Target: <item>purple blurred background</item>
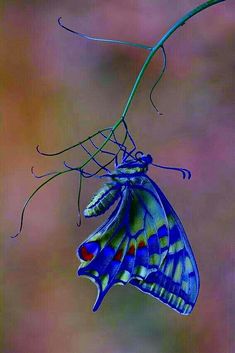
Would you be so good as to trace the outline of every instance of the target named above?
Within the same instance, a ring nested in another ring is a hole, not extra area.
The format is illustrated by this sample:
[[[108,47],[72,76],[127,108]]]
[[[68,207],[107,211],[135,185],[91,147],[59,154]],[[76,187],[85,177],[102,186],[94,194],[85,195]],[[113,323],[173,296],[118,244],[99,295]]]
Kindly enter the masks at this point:
[[[17,230],[21,208],[27,196],[39,183],[31,176],[30,169],[33,164],[38,173],[59,169],[64,159],[74,165],[82,161],[79,149],[57,158],[40,157],[34,149],[38,143],[44,151],[56,151],[79,141],[98,129],[111,125],[118,119],[135,78],[146,56],[145,50],[114,45],[88,42],[61,29],[57,24],[57,18],[62,15],[65,25],[88,34],[149,44],[155,43],[180,16],[201,2],[194,0],[173,0],[66,1],[1,1],[0,55],[1,85],[1,161],[2,193],[1,214],[2,218],[3,280],[2,353],[100,353],[104,352],[117,353],[230,353],[235,352],[235,346],[231,336],[235,324],[234,189],[234,124],[232,103],[234,96],[234,28],[234,2],[230,1],[217,5],[196,16],[174,34],[165,45],[168,61],[167,73],[153,94],[163,116],[159,118],[149,102],[149,91],[161,70],[161,55],[156,56],[146,74],[127,117],[127,121],[139,148],[152,154],[156,163],[190,168],[193,175],[191,181],[183,181],[178,173],[152,169],[150,175],[164,191],[182,219],[196,256],[201,276],[201,291],[194,312],[188,317],[183,317],[152,298],[143,294],[130,286],[113,288],[107,296],[100,310],[94,314],[91,309],[96,295],[96,288],[89,280],[75,276],[79,263],[75,254],[77,247],[101,221],[85,220],[79,229],[76,225],[76,205],[77,175],[64,176],[49,185],[35,197],[27,211],[22,235],[14,241],[8,237]],[[85,182],[81,202],[83,208],[100,184],[96,179]]]

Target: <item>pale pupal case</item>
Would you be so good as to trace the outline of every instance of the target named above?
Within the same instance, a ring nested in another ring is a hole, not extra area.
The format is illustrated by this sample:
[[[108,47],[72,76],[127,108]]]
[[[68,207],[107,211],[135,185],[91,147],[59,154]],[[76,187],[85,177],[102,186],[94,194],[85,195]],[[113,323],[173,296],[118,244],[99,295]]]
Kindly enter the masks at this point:
[[[106,183],[95,193],[90,202],[87,206],[84,211],[84,216],[88,218],[89,217],[99,216],[100,215],[107,211],[114,203],[118,198],[120,195],[121,185],[114,182],[108,182],[110,183]]]

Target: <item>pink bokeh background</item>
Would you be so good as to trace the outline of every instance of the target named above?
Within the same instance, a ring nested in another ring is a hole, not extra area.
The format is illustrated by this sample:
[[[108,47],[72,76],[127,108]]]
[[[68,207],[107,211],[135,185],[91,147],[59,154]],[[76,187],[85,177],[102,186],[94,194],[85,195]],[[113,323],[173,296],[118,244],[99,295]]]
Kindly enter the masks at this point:
[[[96,288],[91,282],[75,275],[79,264],[75,249],[101,221],[85,220],[79,229],[76,225],[77,174],[61,177],[38,194],[27,209],[22,235],[14,240],[8,236],[17,231],[21,209],[26,197],[38,184],[29,171],[33,164],[38,173],[60,169],[64,159],[75,165],[83,160],[79,149],[68,153],[66,157],[48,158],[39,156],[34,149],[38,143],[45,151],[55,151],[77,142],[99,129],[113,124],[119,117],[135,78],[146,56],[145,50],[109,44],[93,43],[79,38],[61,29],[56,22],[60,15],[67,26],[88,34],[149,44],[155,43],[180,16],[201,2],[195,0],[115,1],[30,1],[1,2],[0,78],[1,114],[1,201],[2,289],[2,353],[100,353],[104,352],[117,353],[233,353],[235,346],[232,336],[235,328],[234,186],[234,64],[234,2],[227,1],[211,8],[193,18],[170,38],[165,45],[168,62],[168,71],[154,93],[156,104],[164,115],[159,118],[149,102],[149,91],[157,77],[162,64],[160,55],[156,56],[146,74],[127,116],[128,125],[140,149],[152,154],[156,163],[190,168],[193,178],[185,182],[177,173],[151,169],[149,174],[163,190],[183,221],[196,256],[201,276],[201,290],[196,307],[190,317],[182,317],[159,302],[129,286],[113,288],[107,296],[100,310],[94,314],[91,309],[96,295]],[[83,208],[101,183],[95,179],[84,184],[81,204]]]

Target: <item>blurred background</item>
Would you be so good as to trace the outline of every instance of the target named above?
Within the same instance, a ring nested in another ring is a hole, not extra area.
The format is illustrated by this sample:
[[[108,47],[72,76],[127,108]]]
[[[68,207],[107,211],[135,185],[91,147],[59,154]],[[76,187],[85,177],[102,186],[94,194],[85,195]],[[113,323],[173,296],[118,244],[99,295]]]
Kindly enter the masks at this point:
[[[33,165],[37,174],[61,169],[63,160],[77,166],[85,157],[78,148],[59,157],[41,157],[35,150],[36,145],[40,145],[41,150],[53,152],[73,144],[99,129],[112,125],[119,117],[136,76],[147,54],[144,50],[109,44],[90,42],[69,33],[58,26],[57,19],[61,15],[66,26],[87,34],[153,45],[182,14],[200,4],[199,0],[173,0],[65,1],[22,1],[1,1],[0,52],[1,138],[1,242],[3,255],[1,261],[2,301],[2,353],[100,353],[104,352],[117,353],[233,353],[235,348],[231,333],[235,330],[234,183],[234,123],[232,102],[234,98],[234,17],[235,3],[226,1],[199,14],[178,30],[165,44],[168,62],[167,73],[155,91],[154,99],[163,116],[158,116],[149,101],[149,92],[161,69],[162,59],[160,53],[155,57],[144,78],[127,116],[127,122],[139,149],[152,154],[155,163],[184,167],[192,170],[192,180],[183,180],[178,173],[152,168],[149,174],[163,190],[181,218],[196,256],[201,277],[201,291],[193,313],[188,317],[183,317],[154,299],[129,286],[112,288],[98,312],[94,314],[92,310],[96,295],[96,288],[88,279],[76,277],[79,262],[76,256],[76,247],[101,223],[100,219],[84,220],[81,227],[76,228],[78,176],[72,173],[57,179],[38,193],[26,211],[24,227],[21,236],[13,240],[9,236],[17,232],[22,207],[27,197],[40,181],[32,177],[30,169]],[[101,185],[98,179],[92,179],[83,184],[81,208],[85,207],[94,191]]]

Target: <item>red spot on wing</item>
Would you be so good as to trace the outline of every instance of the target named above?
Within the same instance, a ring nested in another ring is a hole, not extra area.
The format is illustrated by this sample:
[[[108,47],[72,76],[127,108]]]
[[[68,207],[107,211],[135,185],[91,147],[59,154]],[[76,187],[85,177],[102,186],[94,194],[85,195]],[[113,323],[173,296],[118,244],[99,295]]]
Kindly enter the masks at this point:
[[[138,248],[142,248],[146,246],[146,245],[144,241],[140,241],[139,245],[138,243]]]
[[[131,245],[129,249],[127,254],[130,255],[134,255],[135,253],[135,246],[133,245]]]
[[[85,246],[83,246],[80,248],[80,252],[82,260],[89,261],[93,259],[94,255],[94,254],[88,252]]]
[[[123,252],[123,251],[121,248],[120,251],[119,249],[114,257],[114,260],[119,261],[121,261],[122,256]]]

